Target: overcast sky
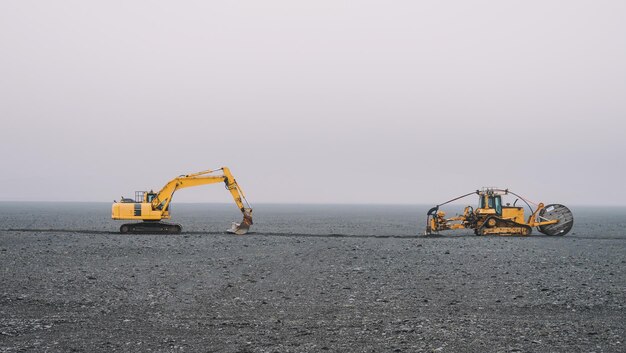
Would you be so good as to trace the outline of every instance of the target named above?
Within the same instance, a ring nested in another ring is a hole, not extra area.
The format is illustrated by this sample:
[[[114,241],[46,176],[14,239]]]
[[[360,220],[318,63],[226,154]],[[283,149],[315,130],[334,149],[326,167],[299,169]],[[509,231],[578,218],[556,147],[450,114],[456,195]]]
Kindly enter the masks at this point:
[[[253,204],[262,202],[331,203],[437,203],[484,186],[507,187],[535,201],[573,205],[593,204],[626,205],[626,1],[299,1],[6,1],[0,3],[0,200],[111,201],[136,190],[158,188],[174,176],[228,165]],[[228,192],[216,185],[179,191],[177,202],[231,202]]]

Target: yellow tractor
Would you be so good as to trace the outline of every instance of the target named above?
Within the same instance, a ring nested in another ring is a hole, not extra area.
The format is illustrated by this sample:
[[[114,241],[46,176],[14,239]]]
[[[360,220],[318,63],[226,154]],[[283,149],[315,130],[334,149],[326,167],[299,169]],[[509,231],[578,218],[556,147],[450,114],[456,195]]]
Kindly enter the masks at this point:
[[[534,210],[530,205],[530,201],[506,189],[487,188],[463,195],[433,207],[427,213],[427,224],[425,235],[437,234],[441,231],[455,229],[472,229],[476,235],[520,235],[524,236],[532,234],[532,228],[536,227],[541,233],[548,235],[565,235],[570,231],[573,225],[573,214],[567,207],[560,204],[545,205],[541,203],[537,204]],[[439,207],[476,193],[479,197],[477,209],[470,206],[465,207],[463,214],[455,217],[447,218],[445,212],[439,210]],[[524,214],[524,208],[516,205],[519,199],[525,202],[532,213],[526,220]],[[518,198],[511,206],[508,202],[505,206],[502,201],[503,196],[510,194]]]
[[[120,228],[121,233],[179,233],[183,230],[181,225],[161,222],[161,220],[170,218],[169,207],[174,193],[178,189],[222,182],[230,192],[235,202],[243,215],[243,220],[240,224],[234,222],[228,232],[240,235],[246,234],[252,223],[252,211],[241,189],[227,167],[223,167],[216,170],[209,170],[187,175],[182,175],[171,180],[158,192],[149,191],[135,191],[135,199],[121,197],[120,202],[114,202],[112,206],[112,218],[116,220],[140,220],[144,222],[123,224]],[[213,174],[222,171],[221,175]]]

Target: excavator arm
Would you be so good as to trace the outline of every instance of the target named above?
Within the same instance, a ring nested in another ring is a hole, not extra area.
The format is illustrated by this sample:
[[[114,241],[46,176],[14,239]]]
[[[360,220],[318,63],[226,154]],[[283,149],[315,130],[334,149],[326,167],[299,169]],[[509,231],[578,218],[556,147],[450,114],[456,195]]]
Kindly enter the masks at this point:
[[[162,211],[163,218],[169,217],[168,207],[175,192],[180,189],[208,184],[223,182],[231,194],[235,202],[243,215],[243,221],[240,223],[233,223],[232,228],[228,231],[237,234],[245,234],[252,224],[252,210],[248,203],[242,190],[227,167],[223,167],[216,170],[208,170],[187,175],[182,175],[171,180],[160,190],[152,200],[152,205],[153,209]],[[222,171],[222,175],[215,175],[213,174]]]

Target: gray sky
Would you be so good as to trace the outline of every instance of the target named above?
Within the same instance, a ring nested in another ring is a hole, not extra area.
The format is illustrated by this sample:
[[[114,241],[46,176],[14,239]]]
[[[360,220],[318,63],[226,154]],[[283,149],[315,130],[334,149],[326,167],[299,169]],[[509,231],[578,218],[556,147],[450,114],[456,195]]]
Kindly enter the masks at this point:
[[[626,1],[291,1],[0,1],[0,200],[111,201],[140,189],[157,188],[176,175],[228,165],[252,202],[436,203],[483,186],[508,187],[532,200],[553,203],[626,205],[626,146]],[[230,196],[218,185],[180,191],[177,202],[230,202]]]

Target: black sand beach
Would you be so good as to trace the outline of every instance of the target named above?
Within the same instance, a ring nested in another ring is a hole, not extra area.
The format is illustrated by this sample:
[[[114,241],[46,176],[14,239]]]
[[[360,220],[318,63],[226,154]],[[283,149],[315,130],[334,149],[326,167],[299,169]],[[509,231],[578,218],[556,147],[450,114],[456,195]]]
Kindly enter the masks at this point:
[[[180,235],[118,235],[113,229],[76,231],[0,231],[0,352],[57,351],[312,352],[324,351],[399,352],[623,352],[626,323],[626,239],[611,233],[607,236],[586,236],[585,228],[594,229],[583,221],[570,237],[477,237],[470,235],[451,235],[443,237],[308,234],[258,232],[244,236],[189,231]]]

